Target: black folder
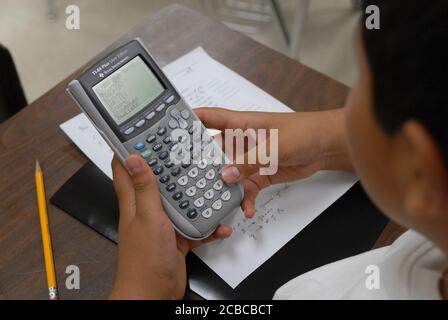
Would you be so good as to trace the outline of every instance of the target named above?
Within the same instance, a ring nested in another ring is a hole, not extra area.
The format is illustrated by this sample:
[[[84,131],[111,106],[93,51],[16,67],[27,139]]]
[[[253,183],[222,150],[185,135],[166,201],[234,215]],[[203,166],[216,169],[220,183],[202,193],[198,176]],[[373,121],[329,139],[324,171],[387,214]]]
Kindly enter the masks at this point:
[[[377,210],[368,198],[358,183],[276,253],[234,289],[229,286],[194,254],[190,252],[187,257],[187,268],[190,289],[202,297],[209,299],[271,299],[278,288],[285,283],[295,277],[308,271],[334,261],[358,254],[371,249],[377,239],[389,220]],[[117,243],[118,216],[119,212],[112,181],[92,163],[88,162],[65,183],[51,198],[50,202],[112,241]],[[101,190],[100,197],[97,190]]]

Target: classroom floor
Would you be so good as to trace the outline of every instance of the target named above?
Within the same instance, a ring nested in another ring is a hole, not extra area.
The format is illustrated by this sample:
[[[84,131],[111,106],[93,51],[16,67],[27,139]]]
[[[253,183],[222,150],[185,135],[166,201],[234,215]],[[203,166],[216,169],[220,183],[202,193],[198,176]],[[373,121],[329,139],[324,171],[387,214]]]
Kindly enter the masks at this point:
[[[146,17],[153,14],[162,7],[174,2],[185,4],[199,11],[201,10],[200,0],[75,0],[2,0],[0,14],[0,42],[12,51],[29,103],[36,99]],[[296,58],[303,63],[348,85],[352,85],[357,73],[353,42],[355,31],[359,18],[359,13],[352,9],[352,0],[310,0],[311,5],[306,22],[300,49]],[[277,50],[286,52],[286,48],[280,34],[273,24],[268,24],[254,33],[248,33],[249,36],[260,42]],[[65,8],[72,4],[78,5],[81,12],[81,30],[68,31],[65,27]],[[294,14],[295,0],[280,0],[287,23],[291,27]]]

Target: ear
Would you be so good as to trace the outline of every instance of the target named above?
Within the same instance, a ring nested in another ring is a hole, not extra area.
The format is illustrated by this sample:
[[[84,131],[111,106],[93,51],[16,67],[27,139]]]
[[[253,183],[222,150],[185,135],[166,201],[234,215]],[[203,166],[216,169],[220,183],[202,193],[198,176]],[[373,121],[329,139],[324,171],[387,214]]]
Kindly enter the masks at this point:
[[[409,120],[403,126],[399,133],[400,139],[400,163],[407,167],[404,171],[404,204],[406,211],[416,217],[429,215],[434,216],[441,214],[445,209],[448,196],[448,174],[445,162],[443,157],[432,137],[422,124],[414,120]]]

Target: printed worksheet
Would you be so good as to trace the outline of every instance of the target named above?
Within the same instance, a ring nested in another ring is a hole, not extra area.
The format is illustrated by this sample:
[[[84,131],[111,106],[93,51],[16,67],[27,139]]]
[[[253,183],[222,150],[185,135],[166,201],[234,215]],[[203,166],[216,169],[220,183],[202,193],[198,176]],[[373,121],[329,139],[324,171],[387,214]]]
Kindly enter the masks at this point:
[[[356,181],[356,177],[350,173],[329,171],[319,173],[302,181],[273,186],[263,191],[259,196],[256,204],[257,212],[254,219],[246,219],[239,208],[224,223],[232,228],[234,232],[231,238],[202,246],[193,252],[234,289],[249,275],[267,260],[348,190]],[[163,68],[169,78],[192,107],[212,107],[217,106],[236,110],[278,112],[292,112],[292,110],[279,101],[211,57],[202,48],[198,48]],[[112,179],[110,164],[113,153],[85,116],[81,114],[60,125],[63,130],[86,155],[107,175]]]

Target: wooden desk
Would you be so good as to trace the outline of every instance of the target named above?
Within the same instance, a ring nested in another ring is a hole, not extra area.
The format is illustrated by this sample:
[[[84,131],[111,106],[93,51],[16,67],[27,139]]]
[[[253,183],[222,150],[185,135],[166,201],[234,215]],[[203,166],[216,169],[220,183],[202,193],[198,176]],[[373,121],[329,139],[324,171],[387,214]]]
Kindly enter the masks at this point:
[[[44,170],[47,195],[49,199],[87,160],[59,128],[59,124],[69,119],[80,112],[65,90],[66,85],[74,76],[73,74],[0,127],[0,299],[47,299],[47,293],[33,175],[35,159],[39,159]],[[183,6],[173,5],[164,9],[124,36],[119,43],[139,36],[163,66],[200,45],[212,56],[296,110],[310,110],[334,108],[342,106],[348,90],[345,86],[286,57],[218,24]],[[114,279],[116,259],[116,246],[112,243],[60,210],[50,205],[49,213],[60,294],[63,299],[99,299],[107,297]],[[81,272],[81,290],[65,290],[65,267],[72,264],[79,265]],[[397,229],[391,224],[376,246],[384,245],[395,238]]]

